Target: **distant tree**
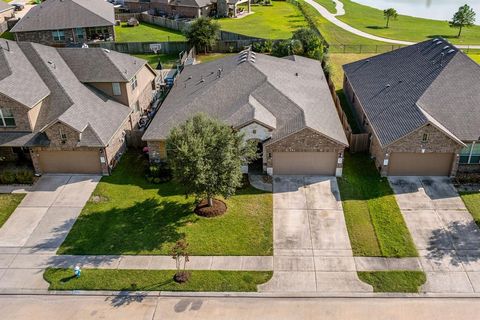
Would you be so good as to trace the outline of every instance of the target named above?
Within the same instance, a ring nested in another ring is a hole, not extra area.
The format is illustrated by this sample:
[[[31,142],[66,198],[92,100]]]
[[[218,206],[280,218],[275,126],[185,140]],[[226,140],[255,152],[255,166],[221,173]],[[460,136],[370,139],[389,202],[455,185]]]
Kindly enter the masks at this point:
[[[397,11],[393,8],[389,8],[389,9],[384,10],[384,17],[386,20],[386,28],[389,28],[389,25],[390,19],[395,19],[399,16],[398,15]]]
[[[234,130],[230,126],[201,114],[199,114],[172,130],[167,139],[167,154],[174,178],[185,188],[187,195],[193,194],[199,199],[207,199],[209,207],[213,206],[213,198],[218,195],[228,198],[242,185],[242,177],[241,166],[257,158],[256,151],[256,144],[244,141],[244,135]]]
[[[474,25],[475,21],[476,14],[472,8],[469,5],[465,4],[465,5],[459,8],[459,9],[454,15],[452,19],[449,23],[450,27],[455,28],[459,28],[459,32],[457,36],[459,38],[461,35],[462,29],[465,27],[470,27]]]
[[[321,60],[323,55],[323,45],[321,40],[319,36],[313,29],[307,28],[303,28],[295,31],[292,37],[293,40],[297,40],[301,43],[302,47],[302,52],[299,54],[309,58]]]
[[[218,37],[218,33],[220,29],[219,23],[210,19],[210,18],[201,17],[193,21],[189,26],[185,28],[183,32],[189,43],[190,44],[200,51],[202,50],[207,54],[207,50],[213,46]]]

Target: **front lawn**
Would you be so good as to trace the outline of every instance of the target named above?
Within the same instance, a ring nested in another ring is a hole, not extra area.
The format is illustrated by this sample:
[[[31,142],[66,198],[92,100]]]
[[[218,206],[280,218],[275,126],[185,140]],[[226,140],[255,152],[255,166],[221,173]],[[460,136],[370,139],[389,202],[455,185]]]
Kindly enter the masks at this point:
[[[25,194],[0,194],[0,229],[3,225],[8,219],[17,207],[25,196]]]
[[[471,214],[477,225],[480,227],[480,192],[460,192],[460,195],[467,208]]]
[[[189,281],[183,284],[179,284],[172,280],[175,271],[171,270],[134,270],[102,269],[83,269],[80,278],[72,277],[72,269],[64,269],[48,268],[43,275],[46,281],[50,283],[49,290],[100,290],[123,291],[193,291],[216,292],[253,292],[257,291],[257,285],[267,282],[272,277],[272,272],[230,271],[191,271],[191,277]]]
[[[480,54],[468,54],[469,57],[475,61],[480,64]]]
[[[251,6],[253,13],[244,17],[235,19],[231,18],[224,18],[216,20],[220,23],[222,30],[254,37],[269,39],[289,39],[295,30],[307,26],[307,22],[298,8],[294,5],[285,1],[273,1],[271,6]]]
[[[149,65],[155,70],[158,65],[159,60],[162,64],[163,69],[171,69],[176,67],[177,60],[178,62],[179,60],[179,55],[177,54],[133,54],[134,56],[148,61]]]
[[[378,271],[374,272],[358,272],[358,275],[361,280],[373,286],[374,292],[393,292],[414,293],[418,293],[420,288],[426,282],[426,276],[424,272],[420,271]]]
[[[135,27],[130,27],[125,24],[127,23],[122,23],[121,26],[115,26],[116,42],[155,42],[178,41],[186,41],[185,37],[184,37],[180,31],[178,31],[143,22],[140,22],[140,25]]]
[[[398,15],[397,20],[390,20],[390,28],[385,28],[386,20],[384,19],[383,10],[377,9],[357,3],[351,0],[340,0],[344,5],[346,14],[337,18],[353,27],[368,33],[386,38],[416,42],[441,36],[456,44],[480,44],[480,26],[475,26],[471,28],[464,28],[461,37],[457,39],[458,29],[450,27],[447,21],[442,21],[426,19],[402,15]],[[454,12],[450,12],[453,18]]]
[[[125,154],[111,176],[103,177],[58,252],[60,254],[125,254],[168,255],[173,244],[184,236],[190,244],[189,251],[190,255],[272,255],[272,195],[250,187],[238,191],[236,195],[227,200],[228,211],[225,215],[214,218],[202,218],[193,213],[195,202],[194,197],[186,198],[181,186],[172,182],[156,185],[148,183],[144,177],[144,167],[146,160],[141,154],[130,152]]]
[[[404,257],[409,257],[418,255],[412,239],[396,201],[392,190],[386,178],[381,178],[369,156],[364,154],[345,154],[343,177],[338,180],[347,227],[354,255],[359,256]]]

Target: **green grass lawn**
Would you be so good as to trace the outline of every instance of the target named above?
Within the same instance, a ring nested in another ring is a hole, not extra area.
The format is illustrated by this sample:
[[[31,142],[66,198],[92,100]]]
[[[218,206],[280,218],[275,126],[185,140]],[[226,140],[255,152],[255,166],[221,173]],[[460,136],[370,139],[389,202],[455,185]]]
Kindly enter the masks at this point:
[[[480,226],[480,192],[460,192],[460,195],[467,208],[476,222],[476,224]]]
[[[478,63],[480,64],[480,54],[468,54],[468,56]]]
[[[471,28],[465,28],[460,38],[456,37],[458,33],[458,29],[449,27],[448,22],[435,20],[425,19],[401,15],[395,20],[391,20],[389,28],[385,28],[386,21],[383,15],[383,10],[379,10],[371,7],[359,4],[351,0],[342,0],[346,13],[344,16],[337,16],[338,19],[358,29],[371,34],[387,38],[416,42],[435,37],[441,36],[456,44],[480,44],[480,26],[475,26]],[[452,12],[452,18],[454,13]]]
[[[414,293],[418,293],[420,288],[426,282],[426,275],[421,271],[378,271],[376,272],[358,272],[358,275],[361,280],[373,286],[374,292],[393,292]]]
[[[200,63],[205,63],[213,61],[232,55],[236,55],[236,53],[209,53],[205,54],[198,54],[196,58],[197,62]]]
[[[20,203],[24,197],[26,195],[24,194],[0,194],[0,228],[1,228],[11,215]]]
[[[249,36],[270,39],[287,39],[291,38],[293,32],[298,29],[307,26],[307,22],[298,8],[293,4],[283,1],[273,1],[271,6],[251,6],[254,13],[239,19],[225,18],[217,20],[220,24],[222,30],[241,34]]]
[[[8,31],[5,32],[0,35],[0,38],[7,39],[5,40],[10,40],[14,41],[15,40],[14,35],[14,34]]]
[[[154,42],[177,41],[186,41],[185,37],[180,33],[182,32],[171,29],[166,28],[143,22],[141,22],[139,26],[135,27],[128,27],[125,22],[120,26],[115,26],[116,38],[116,42]]]
[[[168,255],[174,243],[185,236],[189,244],[189,254],[194,255],[272,255],[272,194],[249,187],[239,190],[237,194],[226,201],[229,210],[222,216],[213,218],[199,217],[192,212],[196,202],[193,197],[185,198],[182,187],[172,182],[157,185],[149,184],[144,177],[145,158],[133,151],[125,154],[111,176],[103,177],[58,252],[60,254],[149,254]]]
[[[334,1],[330,0],[316,0],[314,1],[321,5],[325,8],[330,12],[335,14],[337,12],[336,7],[336,5]]]
[[[177,60],[178,62],[179,60],[179,55],[177,54],[134,54],[134,56],[142,59],[147,60],[150,66],[155,69],[157,66],[159,61],[161,61],[164,69],[170,69],[176,67]]]
[[[82,274],[80,278],[72,277],[72,269],[60,269],[48,268],[44,274],[44,279],[50,283],[49,290],[100,290],[123,291],[194,291],[215,292],[219,291],[224,292],[253,292],[257,291],[257,285],[267,282],[272,277],[272,272],[220,271],[191,271],[191,277],[189,281],[183,284],[179,284],[172,280],[176,271],[168,270],[123,270],[101,269],[83,269]]]
[[[387,179],[380,176],[369,156],[364,154],[357,154],[351,155],[347,153],[345,157],[343,177],[338,180],[347,227],[354,255],[361,256],[404,257],[417,256],[418,254]]]

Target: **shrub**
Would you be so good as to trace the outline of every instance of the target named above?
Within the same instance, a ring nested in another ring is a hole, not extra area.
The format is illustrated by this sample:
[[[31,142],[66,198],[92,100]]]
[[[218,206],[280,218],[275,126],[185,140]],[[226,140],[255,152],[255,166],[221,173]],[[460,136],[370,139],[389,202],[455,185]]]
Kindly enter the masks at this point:
[[[15,183],[15,174],[14,172],[9,170],[6,170],[1,173],[0,174],[0,183],[5,184],[11,184]]]
[[[172,178],[172,173],[170,168],[166,162],[161,162],[157,164],[152,164],[148,167],[148,171],[146,175],[146,178],[148,182],[157,184],[170,181]]]
[[[33,182],[34,175],[32,171],[27,170],[23,169],[25,170],[20,170],[16,172],[15,177],[17,183],[22,184],[32,184]]]

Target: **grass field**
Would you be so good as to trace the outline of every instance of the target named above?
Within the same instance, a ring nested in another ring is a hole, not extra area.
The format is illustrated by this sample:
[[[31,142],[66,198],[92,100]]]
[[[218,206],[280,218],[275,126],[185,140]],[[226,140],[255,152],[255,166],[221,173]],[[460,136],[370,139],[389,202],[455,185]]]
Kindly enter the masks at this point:
[[[252,6],[253,14],[237,19],[225,18],[217,20],[220,24],[222,30],[260,38],[271,39],[287,39],[291,38],[293,32],[298,29],[307,26],[307,22],[298,8],[294,5],[284,1],[273,1],[271,6]]]
[[[24,194],[0,194],[0,229],[3,225],[8,219],[25,196]]]
[[[197,62],[200,63],[205,63],[214,61],[231,55],[236,55],[236,53],[209,53],[205,54],[198,54],[196,58]]]
[[[174,243],[184,237],[189,243],[189,254],[194,255],[272,255],[272,195],[250,187],[239,190],[237,194],[225,201],[229,209],[223,216],[212,218],[199,217],[192,212],[196,202],[193,197],[186,198],[182,187],[172,182],[156,185],[148,183],[144,176],[145,157],[134,152],[125,154],[111,176],[103,177],[58,252],[60,254],[151,254],[168,255]]]
[[[185,37],[184,37],[180,31],[178,31],[150,24],[143,22],[141,22],[139,26],[135,27],[129,27],[124,23],[120,26],[115,26],[116,38],[116,42],[153,42],[176,41],[186,41]]]
[[[418,271],[378,271],[376,272],[358,272],[358,275],[361,280],[373,286],[374,292],[394,292],[413,293],[417,293],[426,280],[426,276],[424,272]]]
[[[313,0],[318,3],[328,10],[330,13],[334,13],[335,14],[337,12],[336,7],[336,5],[334,1],[330,0]]]
[[[470,58],[471,58],[475,61],[480,64],[480,54],[468,54]]]
[[[168,270],[123,270],[101,269],[83,269],[82,274],[80,278],[72,277],[72,269],[60,269],[48,268],[44,274],[44,279],[50,283],[49,290],[100,290],[123,291],[181,291],[228,292],[253,292],[257,291],[257,285],[267,282],[272,277],[272,272],[221,271],[191,271],[191,277],[189,281],[183,284],[179,284],[172,280],[176,271]]]
[[[385,28],[385,21],[382,10],[359,4],[351,0],[342,0],[346,13],[344,16],[337,16],[338,19],[358,29],[371,34],[387,38],[399,40],[412,41],[416,42],[441,36],[456,44],[480,44],[480,26],[475,26],[471,28],[464,28],[461,38],[457,38],[458,29],[451,28],[447,22],[413,17],[401,15],[395,20],[391,20],[389,28]],[[322,2],[327,0],[320,1],[316,1]]]
[[[134,56],[142,59],[147,60],[150,66],[155,69],[157,66],[159,61],[161,61],[163,69],[170,69],[175,67],[177,62],[179,59],[179,55],[175,54],[134,54]]]
[[[480,226],[480,192],[460,192],[461,197],[465,204],[475,221],[478,226]]]
[[[338,181],[347,227],[354,255],[362,256],[403,257],[418,256],[417,252],[410,234],[397,204],[391,188],[386,178],[381,178],[369,156],[364,154],[356,154],[352,155],[347,153],[345,157],[343,176]]]

